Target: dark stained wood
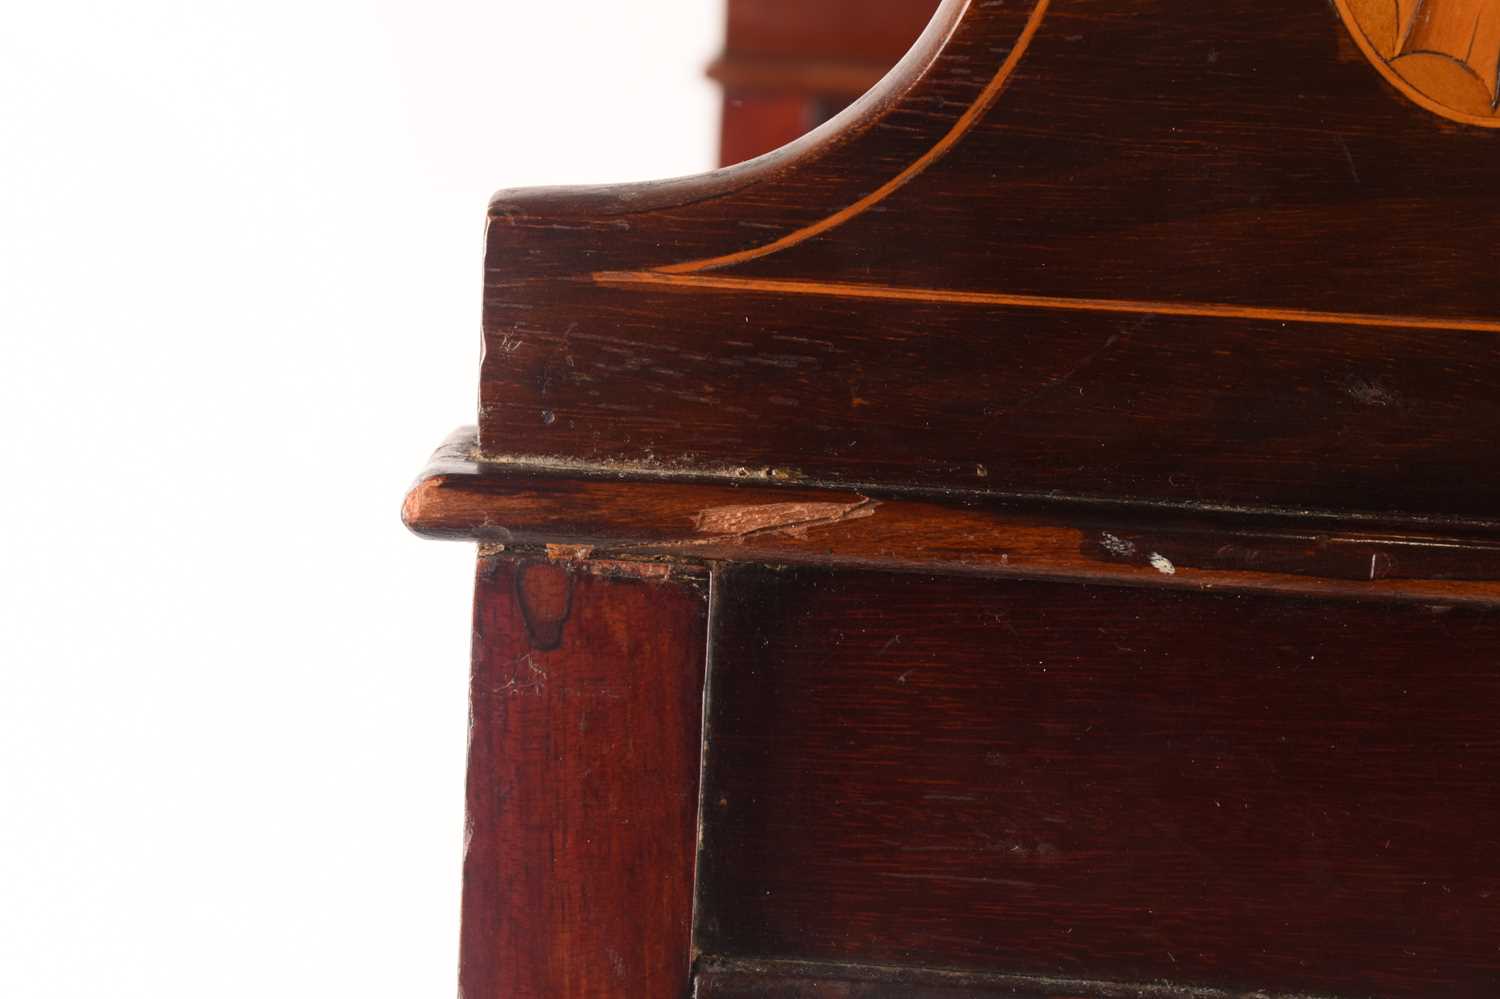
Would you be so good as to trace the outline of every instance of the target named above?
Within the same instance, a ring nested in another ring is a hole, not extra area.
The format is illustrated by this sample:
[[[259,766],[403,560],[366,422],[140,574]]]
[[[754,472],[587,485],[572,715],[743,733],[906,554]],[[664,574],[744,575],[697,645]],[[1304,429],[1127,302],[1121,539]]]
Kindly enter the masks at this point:
[[[1500,133],[1493,60],[1500,29],[1489,0],[1225,0],[945,0],[908,54],[839,116],[773,153],[700,177],[617,187],[501,191],[489,206],[479,429],[453,438],[408,495],[403,518],[418,534],[481,541],[462,978],[465,996],[931,999],[1002,996],[1060,999],[1491,999],[1500,994],[1500,464],[1500,290],[1490,249],[1500,242]],[[872,3],[735,0],[721,78],[741,154],[809,127],[895,58]]]
[[[741,961],[708,959],[695,977],[695,999],[1244,999],[1272,999],[1265,992],[1184,987],[1159,983],[1117,983],[905,968],[837,965],[779,960]],[[1317,999],[1308,995],[1294,999]]]
[[[610,566],[562,565],[492,556],[480,559],[477,586],[461,964],[461,995],[512,999],[609,996],[661,999],[687,994],[697,803],[706,598],[703,582],[682,571],[644,579]]]
[[[1142,511],[1126,507],[917,499],[781,486],[768,474],[748,475],[735,484],[579,477],[563,472],[476,462],[473,431],[460,431],[438,453],[407,499],[403,514],[410,528],[426,536],[549,550],[555,558],[667,558],[695,561],[768,562],[1039,577],[1198,589],[1253,590],[1415,600],[1500,603],[1500,541],[1492,529],[1447,534],[1302,516],[1296,518],[1175,510]]]
[[[697,942],[708,955],[962,968],[1016,974],[1409,999],[1479,999],[1500,994],[1500,787],[1492,778],[1500,762],[1500,611],[1463,607],[1342,603],[1274,597],[745,567],[725,571],[715,584],[709,730]]]
[[[1500,174],[1500,130],[1462,125],[1432,113],[1392,86],[1364,54],[1336,9],[1304,0],[1235,0],[1231,2],[1046,0],[1041,4],[947,4],[903,67],[841,118],[785,150],[742,167],[680,182],[586,191],[503,192],[493,201],[480,438],[486,455],[709,475],[726,465],[773,465],[814,483],[1101,499],[1472,517],[1500,510],[1500,462],[1475,462],[1500,432],[1500,292],[1486,248],[1500,240],[1493,185]]]
[[[712,439],[718,463],[781,467],[795,480],[918,490],[938,486],[964,491],[1299,509],[1312,508],[1464,518],[1492,516],[1500,506],[1500,462],[1472,463],[1500,427],[1500,336],[1291,327],[1276,321],[1230,323],[1202,318],[1150,316],[1106,323],[1053,313],[974,307],[962,315],[915,303],[705,293],[688,295],[591,288],[573,301],[597,326],[550,326],[533,315],[511,329],[523,347],[489,368],[505,377],[503,403],[492,396],[490,418],[504,422],[508,449],[486,453],[651,470],[712,471],[700,455],[703,440]],[[971,333],[1003,327],[1010,331],[1003,352]],[[696,317],[690,322],[662,322],[690,301]],[[790,315],[797,325],[777,328],[776,317]]]

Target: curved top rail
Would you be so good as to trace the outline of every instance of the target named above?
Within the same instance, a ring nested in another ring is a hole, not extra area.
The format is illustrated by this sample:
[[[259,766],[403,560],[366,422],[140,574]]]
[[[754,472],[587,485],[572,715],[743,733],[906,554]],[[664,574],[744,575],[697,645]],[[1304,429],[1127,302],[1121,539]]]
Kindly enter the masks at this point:
[[[488,457],[623,474],[729,474],[733,468],[772,468],[794,481],[881,489],[1380,514],[1422,518],[1491,518],[1500,506],[1500,463],[1471,461],[1500,431],[1500,289],[1487,248],[1500,242],[1500,131],[1441,117],[1390,84],[1337,7],[1300,0],[1248,0],[1228,7],[1189,0],[946,0],[911,53],[865,98],[812,135],[736,168],[651,184],[503,192],[492,203],[486,263],[486,353],[479,438]]]
[[[930,142],[910,161],[897,165],[888,180],[845,209],[856,214],[882,199],[950,150],[996,97],[1038,26],[1050,0],[1033,0],[1027,9],[983,0],[943,0],[925,29],[905,55],[878,83],[835,116],[788,144],[743,162],[703,173],[667,179],[617,184],[514,188],[498,190],[490,199],[490,219],[509,222],[528,217],[614,217],[692,206],[761,185],[784,183],[811,167],[853,170],[871,152],[863,147],[873,138],[878,145],[880,124],[901,113],[926,117]],[[961,108],[944,98],[945,112],[933,115],[933,94],[940,90],[972,86],[976,48],[1000,52],[999,67]]]

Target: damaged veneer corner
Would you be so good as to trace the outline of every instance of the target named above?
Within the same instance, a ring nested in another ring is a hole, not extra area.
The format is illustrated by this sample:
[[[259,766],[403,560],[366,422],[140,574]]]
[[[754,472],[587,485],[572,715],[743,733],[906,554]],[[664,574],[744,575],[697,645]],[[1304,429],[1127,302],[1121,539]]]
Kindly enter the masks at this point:
[[[575,544],[546,544],[545,549],[547,559],[554,563],[565,564],[569,569],[586,572],[593,575],[615,578],[629,578],[654,581],[663,581],[692,573],[689,567],[669,561],[651,559],[609,558],[594,558],[594,546]]]
[[[588,565],[593,570],[627,574],[643,578],[664,578],[671,574],[673,563],[593,557],[602,546],[608,554],[618,555],[634,549],[679,550],[715,545],[745,543],[758,536],[777,535],[801,539],[808,537],[811,531],[873,516],[880,502],[866,497],[857,497],[848,502],[795,502],[723,505],[705,508],[693,516],[693,537],[659,541],[648,545],[600,546],[585,544],[551,543],[544,545],[548,560]]]
[[[851,502],[795,502],[714,506],[701,511],[694,517],[694,529],[700,537],[696,543],[738,541],[762,534],[785,534],[803,538],[811,529],[831,526],[874,515],[880,502],[866,497],[860,497]]]

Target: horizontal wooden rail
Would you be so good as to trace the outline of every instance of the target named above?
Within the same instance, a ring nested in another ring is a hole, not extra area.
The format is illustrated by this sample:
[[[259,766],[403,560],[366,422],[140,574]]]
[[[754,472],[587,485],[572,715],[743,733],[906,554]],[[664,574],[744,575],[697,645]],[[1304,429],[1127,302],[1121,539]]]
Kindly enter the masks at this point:
[[[798,961],[725,960],[706,958],[697,977],[697,999],[1224,999],[1321,999],[1314,996],[1182,986],[1162,983],[1121,983],[854,965],[836,965]]]
[[[403,520],[418,535],[545,550],[554,558],[669,559],[800,564],[1063,579],[1110,583],[1411,599],[1432,602],[1500,603],[1500,540],[1475,529],[1408,528],[1367,519],[1228,511],[1193,512],[1103,503],[1018,501],[969,495],[928,498],[777,482],[772,471],[728,470],[720,480],[646,478],[603,467],[546,468],[534,464],[476,461],[473,430],[462,430],[441,447],[406,499]]]

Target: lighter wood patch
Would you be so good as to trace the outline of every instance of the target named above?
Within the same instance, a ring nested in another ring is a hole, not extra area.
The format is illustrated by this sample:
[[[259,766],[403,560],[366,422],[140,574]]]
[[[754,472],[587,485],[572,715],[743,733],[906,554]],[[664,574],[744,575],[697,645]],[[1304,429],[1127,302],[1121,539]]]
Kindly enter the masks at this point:
[[[873,515],[876,509],[873,501],[862,499],[852,503],[804,502],[717,506],[700,511],[695,518],[695,530],[701,535],[711,535],[715,541],[727,537],[744,537],[767,532],[803,533],[812,528],[831,525]]]

